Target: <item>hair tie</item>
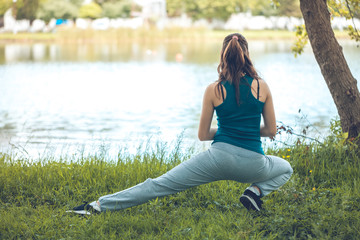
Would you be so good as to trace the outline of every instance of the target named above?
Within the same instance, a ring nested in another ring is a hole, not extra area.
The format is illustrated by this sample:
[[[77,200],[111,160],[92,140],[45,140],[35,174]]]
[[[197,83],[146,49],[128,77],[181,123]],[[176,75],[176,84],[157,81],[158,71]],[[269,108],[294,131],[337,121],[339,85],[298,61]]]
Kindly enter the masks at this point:
[[[232,35],[232,39],[234,39],[238,40],[238,38],[235,34],[233,37]]]

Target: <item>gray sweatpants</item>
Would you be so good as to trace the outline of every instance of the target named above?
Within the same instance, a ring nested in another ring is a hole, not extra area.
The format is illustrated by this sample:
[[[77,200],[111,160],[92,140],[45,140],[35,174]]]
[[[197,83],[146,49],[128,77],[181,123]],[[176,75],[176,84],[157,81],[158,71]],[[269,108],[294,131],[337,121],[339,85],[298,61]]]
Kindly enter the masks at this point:
[[[154,179],[149,178],[145,181],[132,187],[116,193],[100,197],[99,200],[101,211],[113,211],[127,208],[144,203],[152,199],[176,193],[199,185],[221,180],[232,180],[244,183],[250,183],[258,187],[261,191],[261,196],[264,196],[277,189],[288,181],[291,176],[293,171],[289,163],[285,160],[275,156],[265,156],[261,154],[222,142],[218,142],[211,145],[208,150],[199,154],[180,164],[164,174]]]

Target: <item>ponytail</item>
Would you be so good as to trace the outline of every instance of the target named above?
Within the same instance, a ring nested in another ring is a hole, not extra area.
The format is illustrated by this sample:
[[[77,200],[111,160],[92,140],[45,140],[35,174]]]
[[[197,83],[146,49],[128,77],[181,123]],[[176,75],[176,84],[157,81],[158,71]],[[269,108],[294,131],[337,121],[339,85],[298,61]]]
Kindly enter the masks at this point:
[[[248,50],[248,45],[246,39],[240,34],[235,33],[229,35],[224,39],[223,46],[221,53],[220,63],[217,69],[219,74],[219,77],[217,87],[218,90],[222,89],[222,84],[224,81],[228,81],[235,87],[236,99],[238,105],[240,105],[240,83],[241,79],[244,75],[248,75],[255,79],[260,79],[249,57]]]

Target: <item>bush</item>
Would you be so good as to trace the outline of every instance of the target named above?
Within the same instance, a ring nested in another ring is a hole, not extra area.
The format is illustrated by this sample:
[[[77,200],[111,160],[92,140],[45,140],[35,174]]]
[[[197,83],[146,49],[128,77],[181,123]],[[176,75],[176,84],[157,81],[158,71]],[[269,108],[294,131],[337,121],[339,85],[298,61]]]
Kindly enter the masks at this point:
[[[73,19],[77,17],[78,13],[78,7],[72,3],[70,2],[64,1],[50,0],[40,5],[40,7],[37,13],[38,18],[44,20],[45,22],[49,22],[52,18],[59,19]]]
[[[122,18],[126,18],[130,17],[131,13],[131,2],[127,1],[112,2],[108,2],[103,4],[103,15],[104,17],[113,18],[117,18],[121,17]]]
[[[0,0],[0,16],[1,18],[10,7],[11,9],[12,3],[12,1],[6,0]]]
[[[88,18],[95,19],[101,17],[102,13],[102,9],[101,6],[93,2],[92,3],[86,4],[80,7],[79,13],[79,17],[82,18]]]

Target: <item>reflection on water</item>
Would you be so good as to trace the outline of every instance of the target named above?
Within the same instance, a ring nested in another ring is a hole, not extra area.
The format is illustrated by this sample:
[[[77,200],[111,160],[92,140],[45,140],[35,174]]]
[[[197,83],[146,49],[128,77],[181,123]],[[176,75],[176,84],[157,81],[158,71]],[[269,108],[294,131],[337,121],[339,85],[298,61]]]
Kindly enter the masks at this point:
[[[217,79],[216,69],[218,62],[221,43],[213,42],[195,43],[169,43],[165,44],[147,43],[101,44],[12,44],[0,45],[0,149],[8,149],[13,146],[32,155],[42,152],[44,148],[51,149],[60,154],[71,154],[81,145],[91,146],[90,152],[108,143],[115,152],[122,146],[127,146],[130,150],[149,138],[171,142],[185,129],[184,140],[185,144],[199,144],[196,138],[202,97],[206,85]],[[336,108],[309,47],[301,57],[295,58],[289,51],[292,43],[287,41],[251,41],[249,45],[251,55],[256,67],[270,86],[274,97],[277,119],[291,126],[298,125],[299,109],[306,115],[306,119],[316,126],[319,131],[324,131],[329,122],[336,114]],[[344,52],[355,78],[359,78],[360,67],[357,61],[360,51],[352,42],[343,42]]]
[[[83,62],[81,61],[91,62],[104,61],[109,62],[120,61],[124,62],[133,61],[161,61],[172,62],[176,61],[176,55],[181,53],[182,59],[188,62],[205,63],[212,63],[218,59],[218,54],[220,50],[217,43],[205,44],[198,43],[194,44],[170,43],[164,44],[148,43],[144,44],[140,43],[131,43],[114,44],[35,44],[31,45],[21,44],[8,44],[4,46],[0,46],[0,51],[5,52],[0,58],[0,63],[29,62],[46,62],[50,61],[73,62]]]
[[[71,43],[63,44],[42,44],[44,43],[31,44],[11,43],[13,44],[0,45],[0,52],[4,52],[0,57],[0,64],[6,64],[20,62],[46,62],[50,61],[73,62],[96,62],[100,61],[111,62],[122,61],[120,62],[139,61],[161,61],[172,62],[177,61],[176,57],[178,53],[182,56],[181,60],[188,63],[205,64],[212,64],[218,62],[221,45],[217,42],[212,41],[208,43],[204,42],[186,43],[186,44],[177,42],[171,43],[146,43],[130,42],[107,44],[84,43],[78,44]],[[249,43],[252,57],[275,52],[279,53],[283,52],[288,53],[292,43],[288,41],[282,41],[278,42],[270,41],[253,41]]]

